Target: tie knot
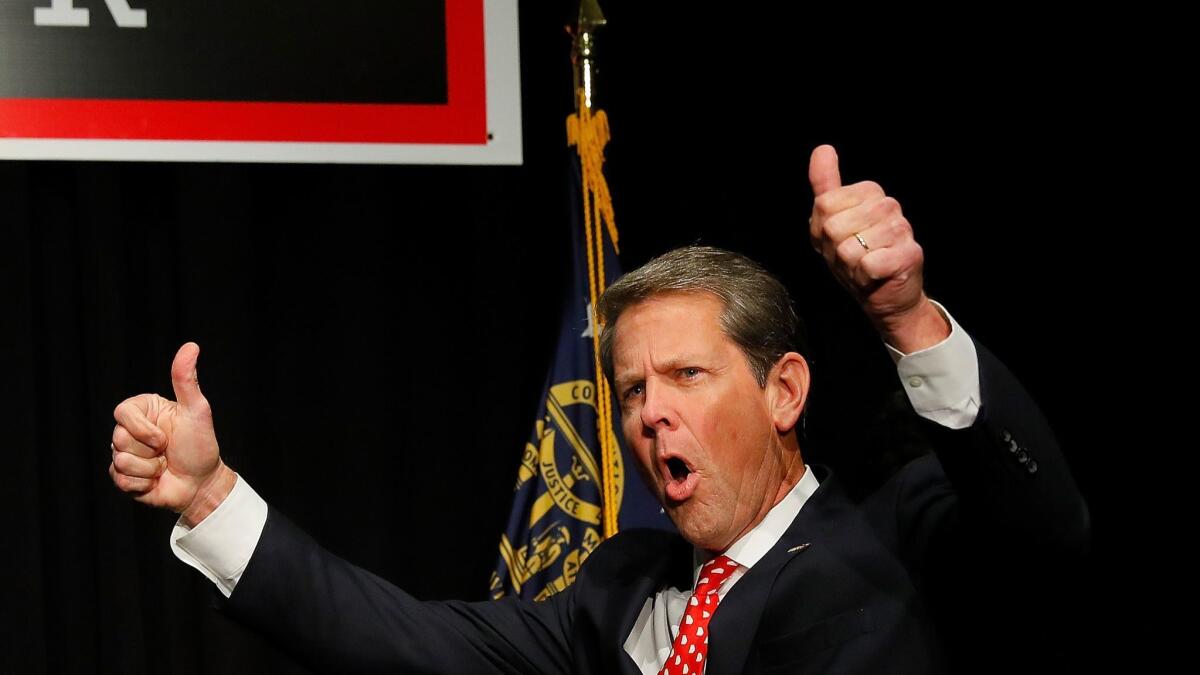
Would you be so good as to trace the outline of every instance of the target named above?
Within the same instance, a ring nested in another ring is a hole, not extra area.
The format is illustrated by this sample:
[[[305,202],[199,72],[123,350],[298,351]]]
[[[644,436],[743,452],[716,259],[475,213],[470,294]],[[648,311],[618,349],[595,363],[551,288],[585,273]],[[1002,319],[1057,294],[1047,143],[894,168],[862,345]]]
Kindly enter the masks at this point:
[[[695,590],[695,595],[702,595],[715,592],[739,565],[726,555],[722,555],[705,563],[701,567]]]

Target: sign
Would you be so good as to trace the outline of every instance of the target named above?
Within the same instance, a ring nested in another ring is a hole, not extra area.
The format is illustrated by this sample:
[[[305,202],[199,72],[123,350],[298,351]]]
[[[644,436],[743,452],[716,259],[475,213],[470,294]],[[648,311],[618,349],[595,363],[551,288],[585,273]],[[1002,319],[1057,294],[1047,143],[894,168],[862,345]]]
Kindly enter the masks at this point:
[[[400,163],[520,164],[521,156],[517,10],[515,0],[350,0],[339,4],[316,0],[8,0],[0,4],[0,158],[25,159]]]

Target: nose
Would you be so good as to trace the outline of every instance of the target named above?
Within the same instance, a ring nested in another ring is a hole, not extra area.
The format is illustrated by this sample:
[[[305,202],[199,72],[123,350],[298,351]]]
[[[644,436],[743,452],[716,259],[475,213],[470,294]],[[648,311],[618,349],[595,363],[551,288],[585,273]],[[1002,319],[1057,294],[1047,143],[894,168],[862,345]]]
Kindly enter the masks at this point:
[[[641,410],[642,425],[648,434],[653,435],[661,430],[672,430],[678,425],[678,416],[669,387],[651,377],[645,384],[644,398]]]

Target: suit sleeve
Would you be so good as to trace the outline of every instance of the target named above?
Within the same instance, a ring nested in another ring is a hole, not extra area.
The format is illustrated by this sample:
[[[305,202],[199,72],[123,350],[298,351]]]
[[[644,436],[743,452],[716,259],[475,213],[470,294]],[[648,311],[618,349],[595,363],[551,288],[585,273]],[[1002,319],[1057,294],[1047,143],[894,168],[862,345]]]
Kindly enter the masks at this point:
[[[222,610],[240,622],[264,634],[305,663],[325,672],[505,673],[566,673],[570,671],[569,629],[574,592],[570,589],[539,603],[512,599],[490,602],[421,602],[376,575],[354,566],[327,551],[277,511],[271,510],[251,560],[228,601],[219,601]]]
[[[1090,534],[1089,512],[1052,431],[1039,408],[1012,373],[984,347],[976,342],[982,405],[973,423],[965,429],[950,429],[934,423],[923,424],[935,454],[915,461],[898,476],[889,498],[894,499],[901,550],[914,560],[968,538],[1000,547],[1020,548],[1032,554],[1077,557],[1086,553]]]

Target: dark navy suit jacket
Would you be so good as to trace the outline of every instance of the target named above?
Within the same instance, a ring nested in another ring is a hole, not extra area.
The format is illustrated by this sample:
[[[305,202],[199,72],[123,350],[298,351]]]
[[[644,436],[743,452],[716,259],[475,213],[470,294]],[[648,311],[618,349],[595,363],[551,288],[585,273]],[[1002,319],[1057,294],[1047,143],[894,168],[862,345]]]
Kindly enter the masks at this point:
[[[852,501],[830,470],[815,466],[820,484],[779,542],[729,590],[711,624],[707,675],[746,673],[928,673],[948,671],[942,635],[928,595],[939,592],[938,562],[967,540],[1003,542],[1004,548],[1031,552],[1030,558],[1081,551],[1088,541],[1088,512],[1041,412],[1005,367],[978,344],[983,405],[972,427],[956,431],[929,423],[934,453],[912,461],[869,497]],[[384,580],[325,551],[278,512],[271,510],[255,553],[223,611],[270,637],[304,662],[332,672],[377,672],[637,674],[623,646],[645,601],[666,585],[691,587],[691,546],[676,534],[653,531],[626,531],[604,542],[589,557],[572,587],[540,604],[513,599],[479,603],[418,601]]]

